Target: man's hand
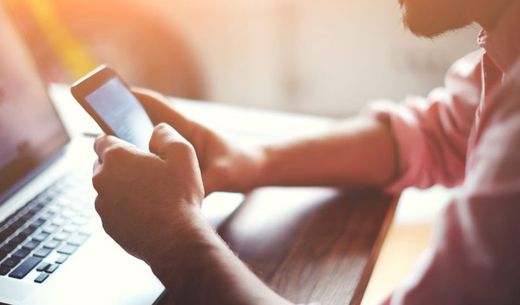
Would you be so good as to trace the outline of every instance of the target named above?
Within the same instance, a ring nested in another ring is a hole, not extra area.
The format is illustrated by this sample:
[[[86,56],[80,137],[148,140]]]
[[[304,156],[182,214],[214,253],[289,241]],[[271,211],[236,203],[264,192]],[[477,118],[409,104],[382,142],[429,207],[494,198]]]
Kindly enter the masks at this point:
[[[126,250],[132,254],[149,262],[170,251],[175,241],[184,238],[179,235],[189,229],[194,218],[198,217],[200,204],[204,196],[201,174],[193,146],[168,125],[160,124],[155,129],[150,142],[150,153],[140,151],[135,147],[112,136],[103,136],[97,139],[94,148],[99,158],[94,167],[93,184],[98,193],[95,204],[106,231]],[[171,257],[176,253],[167,253]]]
[[[93,184],[98,193],[95,205],[102,220],[105,231],[111,236],[129,253],[146,261],[173,296],[176,304],[255,304],[285,305],[290,304],[267,287],[246,268],[202,217],[199,208],[204,195],[201,172],[193,146],[167,124],[159,124],[155,129],[150,142],[150,153],[139,151],[136,147],[110,136],[103,136],[97,139],[94,148],[99,158],[94,167]]]
[[[187,118],[179,112],[161,95],[152,91],[139,89],[133,92],[138,97],[154,124],[158,124],[162,122],[169,124],[194,146],[201,169],[203,182],[206,194],[216,191],[245,192],[257,186],[257,180],[262,168],[263,150],[258,147],[244,147],[232,142],[204,126]]]

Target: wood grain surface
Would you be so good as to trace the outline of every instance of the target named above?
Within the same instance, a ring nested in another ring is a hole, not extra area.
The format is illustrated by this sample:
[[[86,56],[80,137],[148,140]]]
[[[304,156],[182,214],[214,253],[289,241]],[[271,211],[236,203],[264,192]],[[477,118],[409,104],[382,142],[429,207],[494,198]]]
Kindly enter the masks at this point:
[[[319,302],[323,305],[348,304],[360,304],[384,237],[393,217],[396,201],[390,196],[369,190],[359,191],[346,191],[324,188],[264,188],[249,194],[243,204],[218,227],[218,232],[242,260],[263,280],[274,290],[291,301],[297,303]],[[169,304],[167,295],[160,304]]]

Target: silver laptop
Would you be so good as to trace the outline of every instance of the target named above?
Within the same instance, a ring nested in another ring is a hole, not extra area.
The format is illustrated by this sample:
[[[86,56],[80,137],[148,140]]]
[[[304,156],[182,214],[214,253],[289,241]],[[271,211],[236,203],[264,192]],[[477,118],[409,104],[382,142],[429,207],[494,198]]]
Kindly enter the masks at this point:
[[[90,139],[70,139],[47,94],[46,88],[39,78],[34,64],[0,3],[0,263],[0,303],[13,304],[152,304],[163,292],[164,288],[147,265],[129,255],[104,233],[92,204],[95,194],[89,182],[93,157]]]

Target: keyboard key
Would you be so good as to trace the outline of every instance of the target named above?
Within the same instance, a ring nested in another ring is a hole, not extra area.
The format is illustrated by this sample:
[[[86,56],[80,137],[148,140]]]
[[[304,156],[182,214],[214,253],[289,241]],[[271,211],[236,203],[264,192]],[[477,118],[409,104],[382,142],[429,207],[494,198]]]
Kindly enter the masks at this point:
[[[19,219],[19,221],[23,221],[24,223],[28,221],[30,219],[36,214],[34,213],[33,212],[29,210],[29,211],[22,215]]]
[[[8,267],[8,268],[12,268],[16,266],[21,260],[20,258],[14,257],[11,256],[2,262],[1,266]]]
[[[57,217],[60,217],[61,211],[62,210],[57,210],[57,211],[48,209],[45,213],[44,216],[48,221],[47,224],[48,224],[52,221]]]
[[[87,223],[88,221],[87,217],[81,216],[76,216],[73,220],[72,224],[73,223],[75,225],[81,226]]]
[[[45,232],[41,232],[33,236],[33,239],[40,242],[46,239],[50,234]]]
[[[9,218],[3,220],[3,221],[0,222],[0,231],[3,231],[4,230],[4,226],[9,222],[11,217],[7,217]]]
[[[53,211],[47,210],[49,211],[47,211],[39,217],[39,220],[42,221],[46,222],[50,220],[52,218],[53,218],[56,213]]]
[[[43,258],[47,256],[51,253],[53,249],[45,248],[43,247],[41,248],[35,252],[34,253],[33,255],[38,257],[42,257]]]
[[[40,227],[46,222],[46,220],[42,218],[38,218],[38,219],[31,223],[31,226]]]
[[[14,233],[17,229],[16,227],[8,226],[4,228],[2,232],[2,236],[5,236],[5,240],[6,239]]]
[[[74,218],[77,214],[78,213],[73,210],[69,208],[70,209],[65,210],[62,214],[65,218],[70,219]]]
[[[44,272],[43,272],[39,274],[34,281],[34,282],[39,283],[43,283],[49,276],[49,274]]]
[[[43,229],[42,231],[46,233],[53,233],[60,227],[53,225],[46,225]]]
[[[0,234],[0,243],[4,242],[12,233],[7,232],[5,229],[1,229]]]
[[[59,266],[59,264],[50,264],[45,270],[45,272],[49,273],[53,273]]]
[[[28,258],[21,264],[9,274],[9,277],[20,279],[24,278],[33,268],[41,262],[41,258],[38,258],[33,256]]]
[[[68,205],[68,201],[64,198],[60,198],[60,199],[56,201],[56,204],[62,207],[66,207]]]
[[[45,206],[45,203],[43,202],[39,202],[39,203],[35,205],[35,206],[31,208],[31,213],[35,214],[42,210]]]
[[[51,206],[50,204],[48,211],[50,211],[54,213],[58,213],[62,208],[62,207],[56,204],[52,204]]]
[[[17,245],[23,242],[30,234],[31,233],[27,234],[23,232],[21,232],[10,240],[10,242],[17,244]]]
[[[15,231],[25,224],[25,221],[20,219],[21,220],[18,220],[14,222],[9,226],[10,230],[14,230],[13,232]]]
[[[73,234],[67,241],[68,244],[76,245],[77,246],[81,245],[88,239],[89,235],[85,234],[77,233],[79,234]]]
[[[0,230],[0,242],[3,242],[16,231],[16,228],[12,228],[8,226],[10,225],[5,224],[7,225],[3,225]]]
[[[69,255],[63,254],[61,255],[59,255],[61,256],[57,258],[55,262],[58,264],[61,264],[65,262],[69,257]]]
[[[32,239],[32,240],[25,242],[23,246],[22,247],[30,250],[34,250],[40,243],[39,241]]]
[[[11,252],[16,248],[18,247],[19,243],[18,243],[11,241],[9,242],[3,246],[2,246],[1,250],[4,251]]]
[[[63,232],[59,232],[54,235],[53,239],[61,241],[67,239],[70,235],[70,233],[65,232],[61,231]]]
[[[56,226],[60,226],[64,225],[67,221],[65,218],[59,217],[57,218],[56,218],[52,220],[52,224]]]
[[[62,245],[58,250],[58,253],[62,254],[66,254],[68,255],[72,254],[76,251],[78,247],[73,245],[65,244],[66,245]]]
[[[30,249],[23,248],[19,248],[14,254],[11,255],[14,257],[20,258],[21,259],[26,257],[31,251]]]
[[[79,232],[79,233],[89,235],[93,234],[94,232],[98,230],[99,226],[94,222],[91,222],[84,226],[83,226]]]
[[[27,227],[31,229],[31,234],[37,230],[40,226],[41,225],[37,225],[33,223],[32,223]]]
[[[38,227],[30,225],[31,226],[26,227],[22,232],[24,235],[28,236],[35,232]]]
[[[57,247],[58,247],[61,242],[62,241],[56,240],[52,239],[54,240],[50,240],[45,243],[43,247],[51,249],[53,249]]]
[[[0,250],[0,261],[4,259],[9,253],[5,251]]]
[[[79,228],[77,225],[70,224],[66,225],[63,229],[63,231],[70,233],[72,233],[76,232]]]
[[[7,274],[11,269],[7,267],[3,266],[0,266],[0,275],[3,276]]]
[[[43,262],[37,267],[37,269],[35,270],[42,272],[40,271],[44,271],[50,264],[51,263]]]

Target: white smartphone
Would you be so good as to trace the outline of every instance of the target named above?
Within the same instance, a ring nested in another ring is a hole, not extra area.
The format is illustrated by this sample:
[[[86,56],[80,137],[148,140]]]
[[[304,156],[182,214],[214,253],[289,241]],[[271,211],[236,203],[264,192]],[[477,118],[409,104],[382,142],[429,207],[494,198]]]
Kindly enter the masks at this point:
[[[131,91],[129,87],[115,71],[104,65],[102,65],[72,85],[71,90],[72,94],[79,103],[94,119],[106,134],[115,136],[121,139],[137,146],[141,150],[148,151],[149,143],[154,127],[144,108],[139,101]]]

